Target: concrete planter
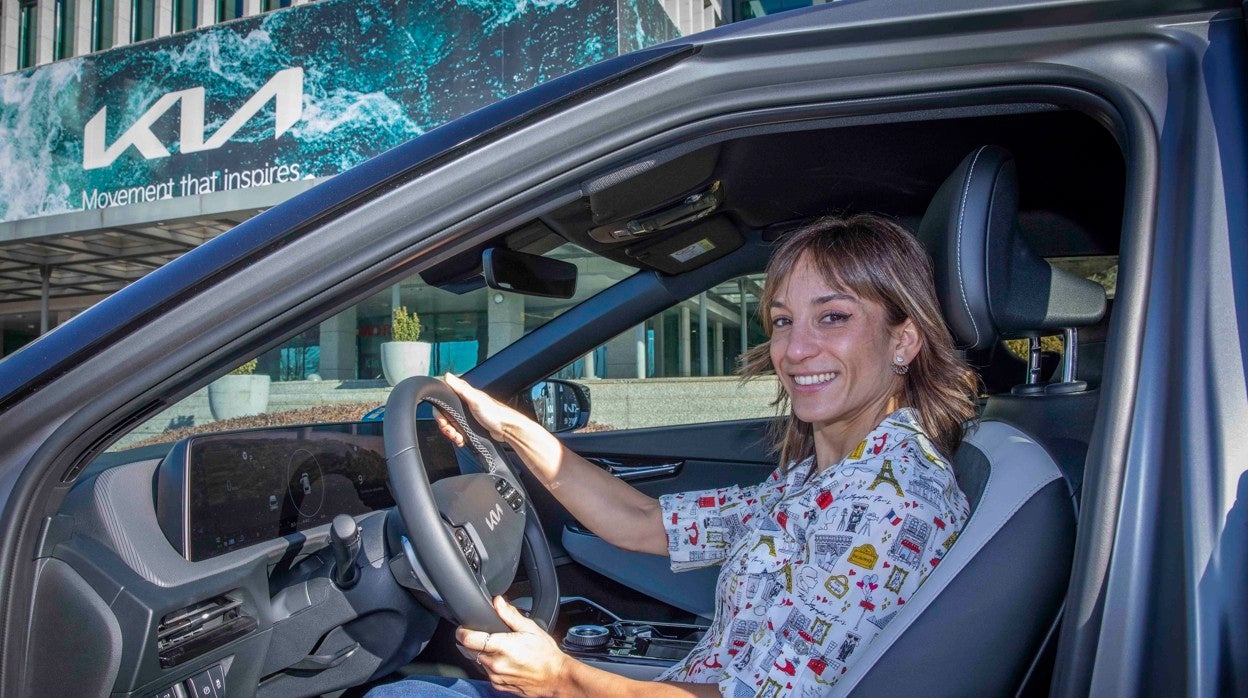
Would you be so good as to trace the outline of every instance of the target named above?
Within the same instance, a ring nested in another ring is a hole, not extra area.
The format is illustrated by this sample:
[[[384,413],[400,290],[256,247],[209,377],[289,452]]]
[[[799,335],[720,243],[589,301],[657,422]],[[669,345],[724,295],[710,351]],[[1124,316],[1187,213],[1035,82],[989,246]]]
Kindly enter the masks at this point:
[[[389,385],[393,386],[405,379],[414,376],[429,376],[430,361],[432,345],[427,342],[383,342],[380,347],[383,373]]]
[[[270,377],[265,375],[226,375],[211,383],[208,388],[209,409],[214,418],[220,420],[260,414],[266,411],[269,397]]]

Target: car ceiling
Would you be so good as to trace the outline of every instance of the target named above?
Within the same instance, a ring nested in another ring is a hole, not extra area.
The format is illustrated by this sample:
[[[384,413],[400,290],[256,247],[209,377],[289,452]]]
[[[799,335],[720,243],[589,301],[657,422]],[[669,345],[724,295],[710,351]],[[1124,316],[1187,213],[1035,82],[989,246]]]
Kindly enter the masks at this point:
[[[724,202],[718,214],[688,226],[701,230],[687,235],[684,228],[673,228],[671,234],[695,239],[726,221],[741,231],[784,227],[813,216],[840,211],[872,211],[894,216],[905,222],[918,222],[933,194],[959,161],[976,147],[991,143],[1014,152],[1020,176],[1020,232],[1042,256],[1074,256],[1116,254],[1121,223],[1125,169],[1119,146],[1102,126],[1082,114],[1057,110],[1037,113],[792,131],[735,138],[666,161],[541,217],[545,226],[581,246],[629,265],[651,267],[631,252],[641,243],[602,244],[591,239],[586,231],[605,222],[626,220],[659,209],[717,181],[722,182]]]

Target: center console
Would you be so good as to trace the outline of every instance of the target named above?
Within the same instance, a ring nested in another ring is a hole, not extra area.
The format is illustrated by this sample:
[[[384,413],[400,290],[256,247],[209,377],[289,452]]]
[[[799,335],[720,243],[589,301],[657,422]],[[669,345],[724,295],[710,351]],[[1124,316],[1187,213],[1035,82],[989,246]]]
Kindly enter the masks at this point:
[[[562,649],[575,658],[603,669],[635,678],[652,678],[690,653],[706,631],[706,626],[681,623],[625,620],[589,600],[577,596],[563,599],[554,636],[560,640]]]

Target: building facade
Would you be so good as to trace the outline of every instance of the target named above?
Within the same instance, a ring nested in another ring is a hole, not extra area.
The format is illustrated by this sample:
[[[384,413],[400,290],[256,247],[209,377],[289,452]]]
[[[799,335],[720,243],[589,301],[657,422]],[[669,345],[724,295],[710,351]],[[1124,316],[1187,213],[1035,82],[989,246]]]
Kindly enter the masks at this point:
[[[732,20],[810,4],[760,0],[722,4],[716,0],[383,1],[309,0],[0,0],[0,200],[0,357],[7,355],[103,297],[264,209],[467,112],[585,65]],[[466,370],[554,312],[545,302],[481,291],[454,298],[439,297],[414,277],[261,355],[259,370],[277,381],[374,379],[381,375],[379,344],[389,339],[391,310],[401,305],[418,311],[434,351],[431,372]],[[744,280],[712,298],[696,298],[594,352],[569,369],[569,375],[607,377],[723,375],[750,340],[746,329],[747,291]],[[627,270],[584,268],[585,292],[604,287]],[[569,249],[566,258],[591,264]]]

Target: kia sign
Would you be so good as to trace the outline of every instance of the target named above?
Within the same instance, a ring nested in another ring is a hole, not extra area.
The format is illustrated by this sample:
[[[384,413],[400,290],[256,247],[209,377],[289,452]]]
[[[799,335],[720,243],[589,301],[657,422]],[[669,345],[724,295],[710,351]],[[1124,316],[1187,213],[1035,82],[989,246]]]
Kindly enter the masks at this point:
[[[151,130],[151,126],[176,104],[181,103],[179,153],[189,153],[220,148],[272,99],[274,103],[274,138],[278,138],[298,122],[302,114],[303,98],[303,69],[296,67],[279,71],[236,112],[205,142],[205,89],[201,87],[165,94],[110,146],[104,146],[107,108],[103,108],[87,122],[84,134],[83,170],[90,170],[112,164],[123,151],[132,146],[147,160],[170,156],[170,151]]]
[[[469,111],[588,64],[677,36],[657,0],[628,0],[617,3],[559,0],[536,3],[495,0],[360,3],[353,0],[328,0],[0,76],[0,188],[0,222],[88,210],[132,206],[333,175]]]

